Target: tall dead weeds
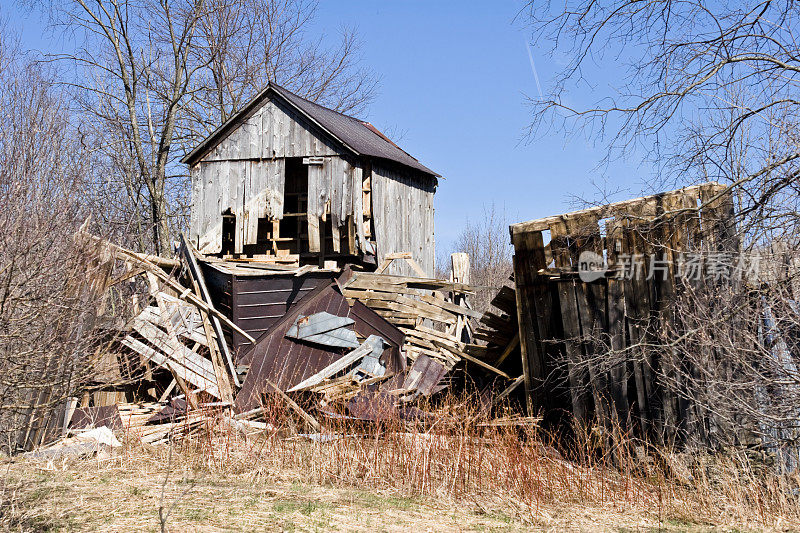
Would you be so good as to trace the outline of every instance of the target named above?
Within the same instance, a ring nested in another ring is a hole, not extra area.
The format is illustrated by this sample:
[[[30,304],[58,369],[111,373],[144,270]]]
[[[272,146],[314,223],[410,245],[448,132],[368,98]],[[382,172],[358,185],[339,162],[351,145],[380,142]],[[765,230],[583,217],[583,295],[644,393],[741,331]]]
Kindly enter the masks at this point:
[[[174,468],[210,475],[258,480],[277,480],[396,493],[405,497],[430,497],[471,504],[482,510],[500,510],[531,522],[539,522],[541,517],[578,508],[596,508],[644,517],[659,522],[669,520],[708,525],[736,524],[751,527],[800,527],[799,485],[797,476],[778,476],[770,469],[738,452],[720,455],[676,453],[637,441],[620,431],[598,438],[598,431],[579,431],[567,442],[536,427],[480,425],[491,420],[480,412],[477,402],[452,399],[427,419],[411,422],[397,417],[375,423],[341,422],[329,424],[328,434],[295,434],[285,429],[289,413],[280,405],[270,405],[266,411],[267,430],[245,436],[227,424],[211,424],[202,432],[175,444]],[[128,465],[135,469],[141,450],[128,448]],[[167,449],[152,449],[156,456],[168,453]]]

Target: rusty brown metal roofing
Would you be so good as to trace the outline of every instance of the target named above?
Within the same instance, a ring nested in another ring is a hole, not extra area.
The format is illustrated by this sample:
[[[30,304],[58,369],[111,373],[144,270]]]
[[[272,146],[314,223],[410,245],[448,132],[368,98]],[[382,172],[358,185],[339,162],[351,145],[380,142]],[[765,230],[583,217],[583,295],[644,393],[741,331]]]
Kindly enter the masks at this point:
[[[334,283],[318,286],[313,292],[294,304],[287,314],[278,321],[247,351],[240,357],[240,363],[250,365],[247,376],[235,400],[235,406],[238,413],[257,408],[268,381],[273,383],[282,390],[286,390],[321,370],[342,357],[344,352],[287,338],[285,334],[301,314],[308,315],[323,311],[334,315],[353,318],[355,331],[364,336],[379,335],[391,346],[385,350],[381,360],[388,373],[398,373],[404,369],[405,361],[400,352],[404,337],[400,331],[366,306],[356,304],[351,308]]]
[[[391,161],[436,177],[440,175],[423,165],[415,158],[403,150],[371,124],[317,104],[301,97],[274,83],[270,82],[267,86],[247,104],[205,139],[180,161],[191,166],[198,161],[243,121],[253,114],[262,104],[270,98],[276,97],[293,108],[349,151],[356,155]]]

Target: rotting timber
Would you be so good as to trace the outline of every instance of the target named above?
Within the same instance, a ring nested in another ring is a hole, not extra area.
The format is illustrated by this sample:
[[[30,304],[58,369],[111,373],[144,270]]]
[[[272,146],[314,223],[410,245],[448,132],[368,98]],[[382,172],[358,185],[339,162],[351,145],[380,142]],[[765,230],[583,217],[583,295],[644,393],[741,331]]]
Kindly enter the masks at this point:
[[[514,275],[526,403],[530,412],[546,412],[546,420],[621,427],[643,437],[666,443],[705,440],[714,415],[690,400],[691,394],[678,394],[664,382],[672,371],[661,358],[663,347],[653,345],[656,331],[679,330],[674,314],[674,299],[693,282],[678,276],[690,254],[736,253],[739,247],[734,228],[734,204],[728,187],[710,183],[512,225],[510,231],[514,252]],[[604,265],[600,272],[591,272],[578,263],[588,257]]]

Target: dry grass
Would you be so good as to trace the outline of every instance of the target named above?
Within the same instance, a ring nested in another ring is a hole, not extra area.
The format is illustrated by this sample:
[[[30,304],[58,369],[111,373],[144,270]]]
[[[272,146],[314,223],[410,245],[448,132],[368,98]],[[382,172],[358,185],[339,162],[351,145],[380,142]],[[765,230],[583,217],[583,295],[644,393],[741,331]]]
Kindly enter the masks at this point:
[[[5,483],[15,491],[6,493],[5,517],[0,522],[9,530],[32,531],[160,531],[159,506],[168,510],[167,531],[311,531],[328,530],[351,531],[451,531],[462,530],[499,531],[523,527],[522,522],[502,513],[488,513],[476,507],[465,507],[451,502],[408,497],[391,490],[370,491],[349,487],[337,487],[303,481],[302,473],[293,471],[223,473],[200,468],[188,461],[175,461],[169,470],[166,450],[148,451],[139,448],[133,456],[127,452],[108,461],[83,460],[51,465],[20,462],[11,465],[5,473]]]
[[[573,448],[556,451],[537,430],[475,427],[473,414],[462,412],[460,417],[446,416],[415,430],[397,420],[389,424],[340,427],[331,441],[319,443],[275,429],[245,437],[224,424],[211,423],[205,432],[169,446],[149,447],[130,440],[110,460],[78,460],[49,464],[18,460],[6,466],[0,523],[11,530],[76,530],[95,531],[160,530],[159,509],[169,513],[166,522],[168,531],[278,530],[514,530],[524,528],[587,530],[783,530],[800,528],[796,478],[778,478],[737,456],[680,458],[671,454],[651,454],[649,461],[631,455],[632,443],[618,441],[613,454],[604,454],[589,435]]]

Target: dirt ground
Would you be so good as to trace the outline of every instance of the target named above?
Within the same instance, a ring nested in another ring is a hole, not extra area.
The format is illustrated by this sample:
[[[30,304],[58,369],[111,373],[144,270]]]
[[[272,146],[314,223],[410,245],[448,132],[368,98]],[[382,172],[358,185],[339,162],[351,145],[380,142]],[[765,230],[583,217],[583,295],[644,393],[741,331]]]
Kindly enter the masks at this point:
[[[253,478],[245,474],[218,475],[151,464],[141,468],[131,468],[131,461],[86,459],[57,464],[19,460],[3,465],[0,511],[0,528],[12,531],[161,531],[162,517],[167,531],[182,532],[253,531],[508,531],[531,530],[554,531],[710,531],[704,525],[659,521],[656,515],[624,512],[611,508],[606,509],[565,507],[536,510],[533,516],[520,516],[517,512],[486,509],[481,502],[410,498],[387,491],[347,488],[301,483],[279,473],[273,478]]]

